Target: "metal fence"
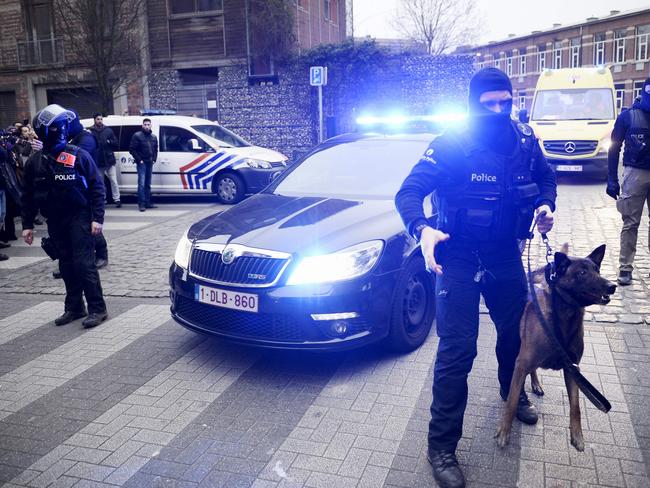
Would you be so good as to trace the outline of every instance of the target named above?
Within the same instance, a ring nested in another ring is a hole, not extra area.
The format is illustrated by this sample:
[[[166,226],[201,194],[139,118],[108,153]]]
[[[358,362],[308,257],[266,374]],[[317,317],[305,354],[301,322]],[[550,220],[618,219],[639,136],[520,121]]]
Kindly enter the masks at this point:
[[[50,38],[31,41],[17,41],[18,67],[20,70],[49,65],[55,65],[64,63],[64,49],[63,40],[59,38]]]

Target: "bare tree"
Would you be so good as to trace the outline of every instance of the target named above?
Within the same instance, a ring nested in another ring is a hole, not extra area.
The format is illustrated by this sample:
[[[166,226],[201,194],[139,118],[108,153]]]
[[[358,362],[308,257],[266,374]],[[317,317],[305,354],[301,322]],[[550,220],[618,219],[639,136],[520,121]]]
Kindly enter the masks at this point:
[[[460,45],[467,44],[476,38],[478,23],[475,0],[400,0],[397,13],[393,23],[394,27],[402,34],[416,42],[424,45],[428,53],[434,55],[443,54]]]
[[[257,57],[264,57],[280,62],[288,59],[295,49],[297,40],[294,33],[294,17],[292,3],[288,0],[250,0],[250,21],[252,33],[252,45],[253,55]]]
[[[141,74],[141,52],[144,47],[141,41],[141,25],[145,0],[53,0],[56,6],[57,18],[61,25],[67,51],[67,60],[78,66],[89,70],[90,79],[81,81],[90,81],[96,83],[101,101],[102,110],[106,113],[110,111],[114,96],[118,89]]]

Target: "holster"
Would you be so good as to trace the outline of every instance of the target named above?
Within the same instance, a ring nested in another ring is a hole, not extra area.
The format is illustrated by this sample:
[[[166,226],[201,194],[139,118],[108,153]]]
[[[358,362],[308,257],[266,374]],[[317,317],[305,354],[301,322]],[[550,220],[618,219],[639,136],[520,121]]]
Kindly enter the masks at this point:
[[[58,249],[52,239],[48,237],[43,237],[41,241],[41,246],[44,252],[53,260],[58,260],[60,255]]]

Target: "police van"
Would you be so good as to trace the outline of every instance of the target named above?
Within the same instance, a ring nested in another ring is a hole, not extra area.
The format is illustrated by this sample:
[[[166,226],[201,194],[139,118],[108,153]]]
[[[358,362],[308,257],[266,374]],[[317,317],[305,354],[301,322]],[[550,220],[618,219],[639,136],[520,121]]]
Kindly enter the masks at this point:
[[[540,74],[536,87],[530,115],[520,112],[520,120],[529,122],[540,142],[541,149],[556,172],[607,176],[607,154],[610,144],[610,137],[616,117],[614,84],[610,70],[606,67],[591,67],[589,68],[549,69]]]
[[[214,193],[221,203],[231,204],[240,201],[245,195],[256,193],[266,186],[285,169],[287,158],[279,152],[250,144],[235,133],[212,121],[194,117],[174,115],[112,116],[103,118],[104,125],[111,127],[119,141],[119,147],[115,153],[117,168],[117,177],[121,193],[137,194],[137,171],[133,157],[128,153],[132,135],[141,129],[143,118],[149,118],[152,122],[152,131],[158,140],[158,160],[153,166],[151,187],[152,193],[165,194],[204,194]],[[93,125],[93,119],[83,119],[82,123],[87,129]]]

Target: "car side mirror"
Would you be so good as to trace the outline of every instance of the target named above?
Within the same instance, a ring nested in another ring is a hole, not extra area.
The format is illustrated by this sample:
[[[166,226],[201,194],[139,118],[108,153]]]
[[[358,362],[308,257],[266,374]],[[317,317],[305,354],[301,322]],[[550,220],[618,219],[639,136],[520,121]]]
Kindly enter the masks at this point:
[[[521,109],[518,114],[519,121],[523,123],[528,123],[529,121],[529,115],[526,109]]]
[[[201,151],[201,147],[198,140],[194,138],[193,138],[189,140],[193,151]]]

